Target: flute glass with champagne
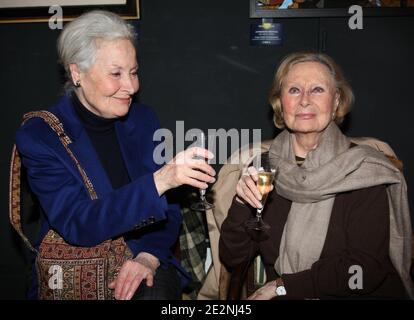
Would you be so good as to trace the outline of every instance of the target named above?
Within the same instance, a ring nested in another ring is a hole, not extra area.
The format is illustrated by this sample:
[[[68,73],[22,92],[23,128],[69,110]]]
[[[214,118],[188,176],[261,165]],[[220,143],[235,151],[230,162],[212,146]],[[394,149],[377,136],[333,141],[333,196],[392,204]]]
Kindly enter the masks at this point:
[[[261,241],[266,240],[269,236],[270,225],[263,220],[262,215],[263,209],[269,194],[273,188],[273,184],[276,174],[276,169],[271,166],[269,159],[268,154],[262,154],[257,171],[258,178],[256,183],[258,190],[262,196],[261,202],[263,207],[256,209],[256,215],[250,219],[245,222],[245,228],[247,232],[253,239],[257,241]]]
[[[212,153],[215,148],[215,143],[216,135],[206,135],[202,130],[196,135],[194,143],[190,147],[197,147],[208,150]],[[191,209],[198,211],[206,211],[214,208],[214,205],[207,200],[206,195],[206,189],[199,189],[200,200],[196,202],[191,205]],[[203,158],[195,157],[197,159],[205,160],[208,164],[208,160]]]

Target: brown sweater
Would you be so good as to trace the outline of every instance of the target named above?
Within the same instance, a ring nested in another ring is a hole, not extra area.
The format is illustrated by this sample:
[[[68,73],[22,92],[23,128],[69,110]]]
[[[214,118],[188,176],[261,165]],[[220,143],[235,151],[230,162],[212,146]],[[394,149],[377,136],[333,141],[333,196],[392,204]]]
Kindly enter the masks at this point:
[[[388,201],[385,186],[377,186],[369,188],[338,194],[335,199],[324,246],[319,260],[314,263],[310,269],[296,273],[281,275],[288,295],[283,298],[311,298],[334,299],[338,298],[399,299],[406,297],[403,285],[389,258],[389,214]],[[272,280],[278,277],[274,269],[274,264],[279,254],[280,241],[290,208],[292,202],[283,198],[274,191],[269,195],[263,214],[263,219],[271,225],[270,239],[259,243],[252,241],[245,231],[243,223],[254,214],[254,210],[250,207],[241,204],[234,199],[226,219],[222,224],[219,248],[220,259],[230,270],[247,259],[250,253],[254,255],[260,254],[264,263],[268,281]],[[348,284],[349,279],[353,276],[354,272],[349,273],[349,268],[353,265],[358,265],[362,267],[363,275],[363,289],[351,289]]]

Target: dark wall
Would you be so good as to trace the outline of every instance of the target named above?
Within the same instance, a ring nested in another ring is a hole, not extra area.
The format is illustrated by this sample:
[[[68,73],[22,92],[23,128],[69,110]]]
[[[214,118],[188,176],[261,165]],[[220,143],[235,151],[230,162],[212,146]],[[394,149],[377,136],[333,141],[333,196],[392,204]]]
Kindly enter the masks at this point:
[[[309,49],[326,51],[341,65],[355,92],[356,102],[352,115],[346,126],[346,133],[357,136],[375,136],[388,142],[405,163],[405,172],[409,188],[414,181],[414,165],[409,161],[413,158],[410,137],[414,136],[412,98],[414,66],[414,17],[365,17],[363,30],[350,31],[347,18],[323,18],[280,19],[284,29],[284,45],[275,47],[249,47],[249,23],[248,0],[205,1],[197,2],[186,0],[175,1],[141,0],[141,20],[135,23],[140,31],[138,52],[140,67],[141,88],[139,99],[155,108],[164,127],[174,129],[176,120],[184,120],[186,128],[261,128],[263,139],[272,138],[276,132],[272,125],[271,114],[266,98],[274,70],[282,56],[293,51]],[[9,161],[14,133],[24,112],[44,108],[53,103],[60,93],[61,81],[60,70],[57,66],[55,44],[59,31],[49,29],[46,23],[0,25],[0,86],[2,101],[1,116],[2,124],[0,166],[0,236],[0,298],[24,298],[26,265],[21,244],[8,225],[8,183]],[[412,194],[410,193],[411,208],[413,207]]]

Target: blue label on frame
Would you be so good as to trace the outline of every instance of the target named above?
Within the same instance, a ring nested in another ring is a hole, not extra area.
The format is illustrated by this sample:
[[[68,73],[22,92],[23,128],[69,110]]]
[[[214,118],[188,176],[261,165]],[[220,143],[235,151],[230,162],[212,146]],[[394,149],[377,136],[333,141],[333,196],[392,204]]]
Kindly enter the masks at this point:
[[[278,23],[268,22],[259,22],[257,23],[252,23],[250,26],[250,44],[253,45],[282,45],[282,24]]]

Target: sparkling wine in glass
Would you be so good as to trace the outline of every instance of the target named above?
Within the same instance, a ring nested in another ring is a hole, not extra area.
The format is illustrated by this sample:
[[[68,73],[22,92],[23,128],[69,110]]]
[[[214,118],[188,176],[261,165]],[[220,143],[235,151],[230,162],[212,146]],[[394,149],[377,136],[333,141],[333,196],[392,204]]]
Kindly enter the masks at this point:
[[[251,236],[253,240],[258,241],[262,241],[268,239],[269,235],[270,225],[263,220],[262,216],[262,212],[267,199],[268,195],[272,190],[272,185],[276,175],[276,169],[272,168],[267,158],[263,158],[262,164],[258,170],[258,179],[256,184],[259,192],[262,196],[261,202],[263,207],[256,209],[256,215],[250,219],[245,222],[245,228],[247,233]]]

